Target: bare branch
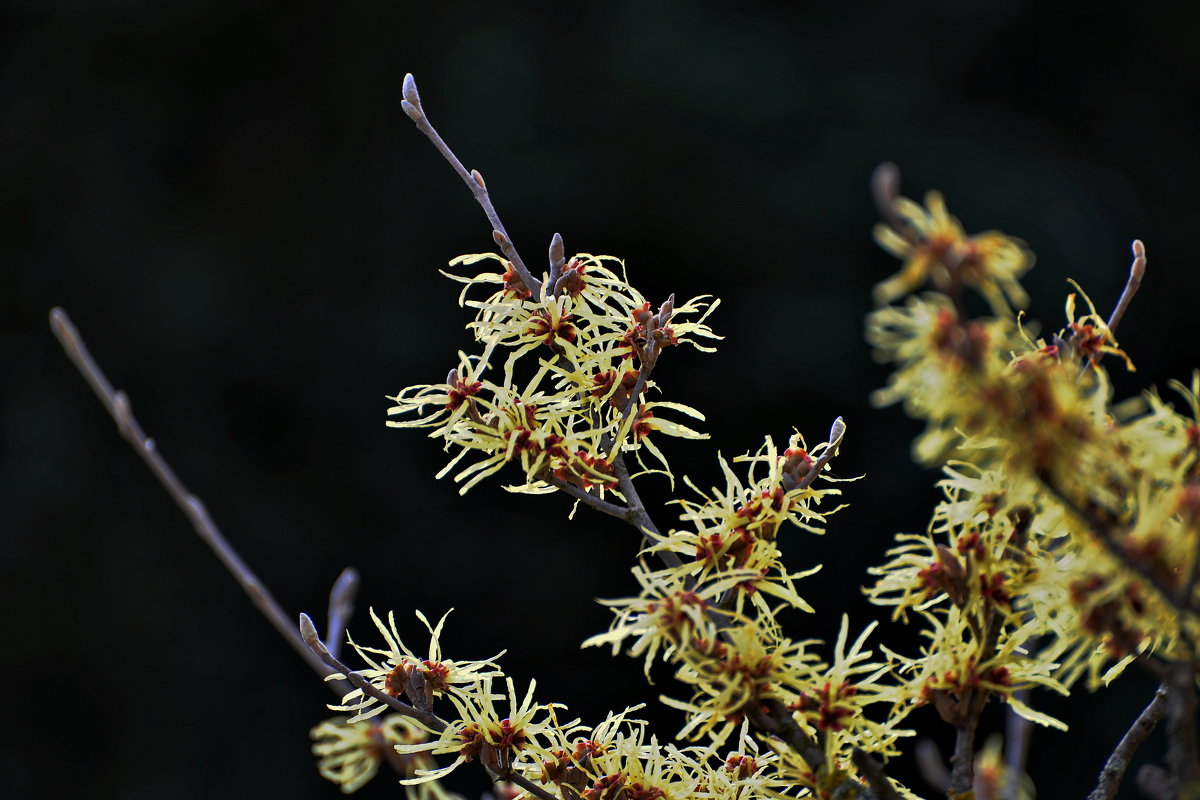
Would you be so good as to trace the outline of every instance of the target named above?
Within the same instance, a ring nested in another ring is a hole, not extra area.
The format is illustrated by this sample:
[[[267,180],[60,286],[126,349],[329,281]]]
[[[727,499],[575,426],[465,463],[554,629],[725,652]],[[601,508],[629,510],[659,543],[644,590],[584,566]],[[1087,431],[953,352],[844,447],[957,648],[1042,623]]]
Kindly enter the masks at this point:
[[[496,211],[482,175],[476,170],[468,171],[431,124],[423,109],[414,79],[411,73],[404,77],[402,108],[442,155],[471,190],[476,200],[483,209],[493,231],[493,237],[511,263],[514,270],[531,292],[535,301],[540,297],[541,282],[531,274],[513,245]]]
[[[116,424],[120,435],[126,439],[191,523],[195,531],[241,586],[253,604],[313,670],[324,678],[332,671],[310,651],[270,592],[227,541],[209,515],[203,502],[186,488],[163,457],[159,453],[153,440],[146,436],[132,411],[128,397],[123,392],[115,390],[89,352],[78,331],[62,308],[53,308],[50,313],[51,329],[75,367],[89,384]],[[345,684],[330,686],[336,692],[345,693]]]
[[[354,601],[360,582],[359,574],[351,567],[347,567],[341,573],[331,588],[329,602],[326,646],[335,657],[339,655],[343,636],[354,609]]]
[[[1108,758],[1099,776],[1097,784],[1086,800],[1111,800],[1115,795],[1134,753],[1166,713],[1167,688],[1161,685],[1151,701],[1135,720]]]
[[[627,507],[606,501],[572,484],[551,475],[544,478],[546,482],[594,509],[610,516],[626,520],[629,509]]]
[[[972,790],[974,779],[974,745],[976,730],[978,722],[978,714],[970,714],[964,725],[956,729],[955,748],[950,760],[951,771],[947,791],[947,797],[962,796]]]
[[[1135,239],[1132,243],[1132,249],[1134,256],[1127,282],[1109,318],[1107,325],[1110,331],[1114,330],[1123,317],[1130,303],[1140,287],[1145,272],[1147,260],[1144,244],[1141,240]]]

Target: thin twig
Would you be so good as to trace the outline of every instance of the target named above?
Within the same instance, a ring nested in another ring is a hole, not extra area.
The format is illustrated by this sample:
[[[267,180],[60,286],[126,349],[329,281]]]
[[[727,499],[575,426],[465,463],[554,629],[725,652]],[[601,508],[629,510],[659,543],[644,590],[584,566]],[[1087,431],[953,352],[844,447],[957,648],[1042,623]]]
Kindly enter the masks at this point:
[[[331,588],[329,599],[326,646],[335,657],[340,656],[340,650],[345,631],[354,610],[354,599],[360,583],[359,573],[351,567],[347,567],[341,573]]]
[[[1151,701],[1135,720],[1108,758],[1100,773],[1096,787],[1088,796],[1087,800],[1111,800],[1115,795],[1134,753],[1166,713],[1168,692],[1166,686],[1160,686]]]
[[[627,518],[628,508],[605,500],[582,489],[575,485],[551,475],[543,478],[544,481],[573,497],[599,512],[624,520]]]
[[[852,751],[851,760],[865,778],[879,800],[900,800],[899,795],[884,771],[883,766],[863,750],[856,748]]]
[[[314,658],[329,668],[329,674],[341,673],[352,686],[387,706],[397,713],[420,721],[431,731],[441,733],[448,724],[432,713],[423,711],[401,701],[377,688],[360,673],[351,670],[335,656],[330,651],[318,635],[314,624],[307,614],[301,612],[297,629],[302,643],[309,649]]]
[[[188,490],[158,451],[154,441],[147,437],[133,413],[127,395],[113,387],[89,352],[78,331],[62,308],[53,308],[50,313],[50,327],[72,363],[89,384],[114,421],[122,437],[126,439],[188,519],[199,536],[241,586],[253,604],[313,670],[323,677],[332,673],[327,666],[311,652],[297,633],[289,618],[264,584],[250,569],[216,526],[202,501]],[[330,686],[335,692],[346,693],[343,683]]]
[[[1134,258],[1130,268],[1130,273],[1125,286],[1107,322],[1107,326],[1110,332],[1114,330],[1120,322],[1130,304],[1140,287],[1145,272],[1147,260],[1144,244],[1140,239],[1135,239],[1132,243]]]
[[[962,727],[956,728],[955,748],[950,760],[951,769],[950,778],[947,788],[947,795],[952,797],[964,794],[972,789],[974,778],[974,742],[979,718],[977,714],[969,714]]]
[[[411,73],[404,77],[402,108],[468,186],[484,211],[493,230],[493,237],[511,263],[514,270],[530,291],[535,302],[541,298],[541,283],[527,268],[517,252],[493,205],[483,177],[477,170],[468,171],[431,124],[423,109],[414,79]]]

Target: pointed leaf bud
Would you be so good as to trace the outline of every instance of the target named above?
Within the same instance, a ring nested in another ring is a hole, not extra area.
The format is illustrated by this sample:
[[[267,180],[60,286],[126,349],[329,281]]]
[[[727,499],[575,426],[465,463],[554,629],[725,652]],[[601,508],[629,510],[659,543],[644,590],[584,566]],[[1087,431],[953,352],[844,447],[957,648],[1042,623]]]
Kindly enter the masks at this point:
[[[402,90],[404,99],[411,104],[417,109],[421,110],[421,103],[414,77],[411,73],[407,73],[403,80],[403,86]]]

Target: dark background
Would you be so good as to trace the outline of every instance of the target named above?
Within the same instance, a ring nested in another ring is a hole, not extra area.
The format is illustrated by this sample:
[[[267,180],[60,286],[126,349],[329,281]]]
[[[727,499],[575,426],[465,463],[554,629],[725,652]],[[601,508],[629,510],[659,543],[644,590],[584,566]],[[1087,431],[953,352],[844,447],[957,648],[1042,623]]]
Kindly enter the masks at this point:
[[[633,531],[583,511],[571,522],[564,499],[506,496],[494,480],[464,498],[432,476],[445,460],[435,441],[383,427],[386,397],[407,384],[440,380],[466,340],[456,286],[435,272],[457,254],[491,249],[488,227],[467,191],[399,109],[402,75],[416,73],[428,113],[467,164],[486,175],[501,214],[527,261],[539,265],[554,230],[575,250],[619,254],[648,297],[714,292],[726,300],[711,323],[728,337],[715,356],[671,351],[656,376],[667,394],[702,408],[714,441],[667,443],[677,471],[715,480],[715,449],[732,456],[795,427],[819,442],[838,413],[850,426],[838,474],[863,474],[823,539],[796,532],[785,543],[794,565],[827,564],[805,587],[819,613],[796,622],[794,636],[833,636],[843,608],[860,627],[873,613],[858,592],[894,532],[926,525],[936,475],[909,465],[907,443],[919,428],[896,409],[872,410],[865,397],[886,379],[861,339],[871,285],[897,266],[870,241],[869,171],[883,158],[900,163],[910,196],[938,187],[970,231],[998,228],[1027,239],[1040,261],[1028,280],[1035,315],[1059,325],[1066,277],[1079,278],[1104,310],[1120,292],[1133,236],[1147,241],[1151,273],[1121,332],[1140,371],[1121,390],[1187,376],[1195,363],[1198,82],[1196,10],[1180,3],[906,2],[765,5],[667,0],[589,4],[423,3],[267,4],[205,0],[8,3],[0,23],[0,296],[3,732],[0,789],[8,797],[336,797],[309,757],[306,730],[325,716],[326,691],[256,613],[124,443],[47,331],[47,309],[62,304],[170,461],[286,607],[323,618],[327,589],[343,565],[357,565],[365,577],[354,631],[371,640],[365,607],[395,608],[413,647],[425,645],[411,608],[435,615],[455,605],[444,640],[449,655],[473,659],[508,647],[507,670],[588,719],[672,689],[668,677],[647,689],[635,661],[576,646],[609,619],[591,598],[629,593]],[[1037,731],[1031,768],[1043,797],[1082,796],[1119,735],[1153,690],[1134,674],[1113,691],[1040,705],[1069,719],[1071,734]],[[650,711],[664,737],[680,724],[674,712]],[[364,796],[397,796],[390,776],[365,789]],[[904,757],[894,772],[929,796]],[[481,774],[464,770],[460,788],[477,796]],[[930,712],[912,718],[948,743]],[[646,492],[658,504],[669,496],[652,478]]]

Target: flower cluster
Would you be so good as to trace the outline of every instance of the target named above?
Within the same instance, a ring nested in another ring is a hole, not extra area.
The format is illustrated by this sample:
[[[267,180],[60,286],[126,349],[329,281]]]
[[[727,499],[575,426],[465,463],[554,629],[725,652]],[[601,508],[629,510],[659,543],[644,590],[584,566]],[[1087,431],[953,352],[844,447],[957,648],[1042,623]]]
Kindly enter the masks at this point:
[[[505,258],[495,254],[476,254],[454,259],[452,268],[495,261],[497,269],[466,277],[445,273],[465,284],[459,301],[477,313],[469,327],[483,350],[476,356],[462,355],[444,383],[410,386],[392,398],[389,426],[427,428],[457,454],[438,476],[450,474],[468,457],[476,458],[453,474],[464,492],[510,463],[519,464],[525,481],[512,489],[527,492],[553,491],[552,481],[571,484],[582,490],[617,491],[618,482],[612,465],[617,454],[646,452],[666,470],[666,460],[655,442],[659,435],[701,439],[704,435],[671,417],[676,414],[702,421],[703,415],[686,405],[647,398],[656,385],[648,376],[664,348],[689,343],[703,351],[712,350],[702,342],[718,338],[704,322],[719,303],[703,296],[679,305],[671,297],[656,309],[625,280],[623,264],[612,257],[581,254],[569,259],[552,285],[546,275],[539,296],[534,297]],[[495,290],[483,300],[467,299],[477,286]],[[503,358],[500,374],[490,379],[487,373]]]
[[[1183,642],[1195,636],[1196,616],[1178,611],[1196,606],[1195,566],[1200,532],[1191,504],[1195,491],[1199,376],[1189,388],[1175,383],[1191,415],[1181,415],[1152,391],[1142,404],[1115,405],[1102,358],[1111,354],[1133,368],[1106,322],[1076,283],[1066,302],[1066,326],[1050,338],[1033,340],[1001,297],[1022,304],[1015,257],[1022,245],[988,233],[988,247],[977,247],[971,270],[959,276],[961,260],[931,244],[939,235],[950,241],[962,231],[956,223],[938,227],[933,220],[950,220],[937,197],[910,231],[885,230],[877,238],[907,261],[901,276],[882,285],[879,299],[890,300],[919,287],[918,274],[933,274],[939,292],[909,297],[903,306],[884,306],[868,319],[868,334],[880,359],[897,365],[889,386],[874,397],[879,404],[902,402],[909,414],[929,423],[915,450],[918,460],[944,465],[944,497],[924,535],[902,535],[868,593],[876,603],[895,606],[897,618],[916,610],[930,642],[919,657],[902,663],[912,703],[934,702],[944,718],[956,725],[983,696],[999,696],[1023,715],[1049,725],[1061,725],[1018,701],[1018,690],[1038,686],[1063,692],[1083,675],[1092,689],[1111,680],[1135,659],[1188,657]],[[970,285],[991,302],[993,318],[966,319],[960,291]],[[910,222],[918,216],[911,201],[899,201],[896,210]],[[1081,295],[1089,312],[1077,314]]]
[[[687,476],[676,525],[659,530],[632,483],[649,472],[675,478],[660,445],[664,437],[705,438],[689,425],[704,415],[689,405],[658,398],[652,372],[664,349],[688,342],[703,352],[716,337],[705,321],[718,302],[703,296],[679,305],[672,296],[656,308],[629,284],[622,261],[608,256],[565,256],[556,235],[547,272],[535,277],[523,267],[503,232],[495,235],[505,253],[459,256],[446,274],[459,283],[478,352],[461,354],[443,383],[408,386],[392,398],[391,427],[428,429],[454,455],[437,477],[452,475],[463,492],[510,465],[522,476],[509,490],[535,494],[559,491],[637,527],[645,540],[633,572],[638,588],[633,596],[600,601],[614,612],[610,628],[583,642],[642,660],[647,680],[654,662],[667,662],[684,693],[659,699],[684,715],[677,744],[661,742],[629,708],[592,726],[560,719],[565,705],[535,700],[535,681],[521,691],[493,658],[468,662],[443,657],[437,626],[418,613],[431,638],[420,657],[402,643],[394,618],[371,615],[384,646],[351,644],[367,665],[337,708],[355,715],[314,728],[322,773],[352,792],[388,758],[412,797],[444,797],[439,781],[465,763],[481,762],[507,797],[527,793],[564,800],[754,800],[783,797],[914,797],[877,763],[899,754],[909,713],[927,706],[961,734],[948,789],[950,797],[1027,796],[1022,775],[1000,762],[995,742],[976,757],[970,746],[984,706],[994,699],[1041,726],[1066,729],[1028,697],[1036,689],[1066,694],[1082,678],[1094,689],[1137,660],[1162,673],[1195,662],[1200,594],[1200,371],[1188,385],[1171,384],[1188,408],[1182,414],[1152,391],[1138,404],[1114,405],[1104,358],[1132,365],[1106,321],[1077,284],[1067,298],[1064,328],[1035,340],[1021,310],[1029,300],[1019,281],[1034,259],[1022,242],[995,231],[968,236],[936,192],[922,204],[899,197],[874,235],[904,265],[878,286],[866,333],[878,359],[895,368],[875,404],[899,404],[927,427],[913,446],[917,461],[942,468],[941,495],[925,533],[902,533],[865,591],[872,603],[893,608],[893,619],[917,627],[921,641],[913,655],[869,643],[878,623],[853,631],[844,614],[834,644],[786,636],[780,614],[816,611],[797,587],[820,567],[796,571],[784,564],[779,543],[789,527],[822,534],[840,491],[830,467],[846,432],[840,417],[825,441],[810,447],[797,432],[783,445],[768,436],[757,451],[719,463],[724,485],[702,490]],[[427,127],[412,81],[405,88],[406,113]],[[981,295],[990,315],[970,317],[965,292]],[[389,706],[413,715],[413,722],[378,716]]]

